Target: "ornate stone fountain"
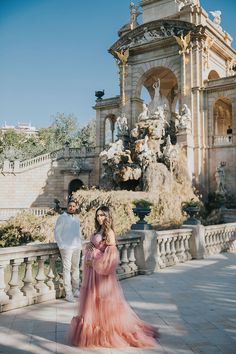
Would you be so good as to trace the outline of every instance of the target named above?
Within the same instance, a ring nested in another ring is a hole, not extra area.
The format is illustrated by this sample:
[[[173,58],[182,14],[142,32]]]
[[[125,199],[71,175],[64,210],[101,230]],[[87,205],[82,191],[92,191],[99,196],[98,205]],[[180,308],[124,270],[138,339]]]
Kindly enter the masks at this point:
[[[176,143],[176,134],[177,125],[179,129],[184,129],[191,125],[191,113],[188,107],[184,107],[178,117],[178,124],[171,120],[171,115],[168,99],[160,94],[160,81],[159,79],[153,84],[154,92],[154,96],[152,100],[149,104],[143,103],[143,110],[137,118],[137,122],[133,129],[129,130],[126,117],[124,113],[116,120],[117,128],[117,140],[109,145],[107,149],[101,152],[100,157],[104,167],[104,173],[102,179],[104,188],[109,189],[126,189],[130,190],[155,191],[160,187],[160,182],[157,177],[162,171],[166,175],[165,180],[171,187],[172,181],[175,177],[177,170],[179,179],[178,165],[183,157],[179,147]],[[183,117],[183,115],[188,115],[188,117]]]

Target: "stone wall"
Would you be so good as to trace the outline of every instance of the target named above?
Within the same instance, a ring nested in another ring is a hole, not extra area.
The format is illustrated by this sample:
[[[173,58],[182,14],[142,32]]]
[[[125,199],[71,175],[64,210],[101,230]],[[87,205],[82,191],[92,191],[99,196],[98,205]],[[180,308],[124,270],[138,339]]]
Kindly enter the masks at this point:
[[[35,160],[29,160],[23,163],[9,163],[9,168],[5,170],[3,169],[0,175],[0,208],[19,208],[42,207],[54,207],[54,198],[61,200],[61,206],[65,206],[67,201],[69,189],[69,184],[74,180],[78,180],[85,186],[90,187],[97,184],[97,176],[94,172],[95,158],[95,149],[89,152],[85,152],[76,151],[72,149],[69,155],[63,156],[63,152],[59,153],[52,153],[52,156],[44,160],[39,157]],[[81,159],[83,159],[82,166],[77,165]]]

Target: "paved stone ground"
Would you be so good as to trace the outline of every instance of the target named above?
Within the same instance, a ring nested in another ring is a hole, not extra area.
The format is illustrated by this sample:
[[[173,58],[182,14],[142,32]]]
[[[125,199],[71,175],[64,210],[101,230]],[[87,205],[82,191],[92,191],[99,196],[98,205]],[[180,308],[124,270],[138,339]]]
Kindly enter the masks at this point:
[[[236,354],[236,253],[213,256],[201,261],[192,261],[169,268],[163,270],[150,276],[140,276],[130,279],[121,282],[126,297],[130,304],[142,319],[159,326],[161,336],[156,349],[144,349],[130,348],[119,350],[103,348],[99,350],[83,350],[72,347],[67,343],[66,334],[70,320],[76,312],[77,305],[58,300],[0,314],[0,353],[25,354],[33,353],[48,354],[82,354],[86,353],[93,354],[117,354],[121,353],[144,354],[158,353],[167,354]]]

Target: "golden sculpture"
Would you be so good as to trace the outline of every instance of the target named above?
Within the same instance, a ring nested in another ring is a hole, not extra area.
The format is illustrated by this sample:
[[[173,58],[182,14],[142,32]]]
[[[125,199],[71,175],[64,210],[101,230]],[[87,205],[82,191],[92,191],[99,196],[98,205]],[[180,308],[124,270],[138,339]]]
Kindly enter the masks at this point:
[[[129,56],[129,48],[127,48],[127,49],[120,52],[116,51],[114,51],[118,58],[120,62],[118,63],[121,64],[126,64]]]
[[[189,47],[191,40],[191,32],[188,32],[184,37],[182,33],[180,37],[176,36],[174,36],[177,42],[181,48],[181,50],[179,50],[179,54],[183,56],[183,93],[185,96],[185,84],[186,78],[185,80],[186,73],[185,75],[186,65],[188,62],[186,58],[186,54],[189,54]]]
[[[182,33],[180,37],[176,36],[174,36],[177,42],[181,48],[181,51],[180,49],[179,54],[184,54],[189,53],[189,47],[188,49],[191,39],[191,32],[188,32],[184,37]]]
[[[126,106],[125,105],[127,101],[125,94],[125,80],[127,76],[127,74],[126,70],[128,66],[127,61],[128,61],[129,53],[129,48],[125,49],[127,50],[121,50],[120,52],[116,51],[114,51],[118,59],[117,58],[119,69],[120,78],[121,96],[121,100],[122,106]]]

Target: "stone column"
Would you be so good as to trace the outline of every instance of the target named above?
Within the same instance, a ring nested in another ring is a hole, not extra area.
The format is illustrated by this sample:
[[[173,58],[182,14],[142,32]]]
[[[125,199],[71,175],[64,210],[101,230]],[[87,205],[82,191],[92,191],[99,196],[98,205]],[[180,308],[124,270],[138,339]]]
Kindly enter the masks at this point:
[[[155,270],[157,266],[158,262],[157,241],[157,235],[156,231],[152,230],[147,230],[142,231],[129,231],[128,234],[129,235],[141,236],[141,241],[137,246],[135,249],[136,264],[137,264],[139,272],[139,274],[152,274]]]
[[[190,238],[189,243],[189,247],[190,245],[189,251],[192,256],[193,259],[204,259],[205,257],[205,229],[203,225],[199,224],[200,225],[182,225],[182,228],[185,228],[192,229],[192,235]]]

